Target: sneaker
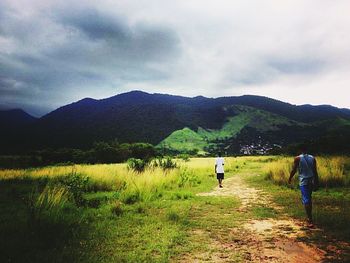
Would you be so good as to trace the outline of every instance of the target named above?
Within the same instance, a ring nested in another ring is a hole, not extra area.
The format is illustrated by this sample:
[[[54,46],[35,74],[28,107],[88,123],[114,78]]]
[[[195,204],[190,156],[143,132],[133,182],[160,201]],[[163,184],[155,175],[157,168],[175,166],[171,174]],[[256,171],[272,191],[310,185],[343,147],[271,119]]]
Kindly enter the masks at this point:
[[[221,185],[218,186],[221,188],[223,188],[223,186]]]

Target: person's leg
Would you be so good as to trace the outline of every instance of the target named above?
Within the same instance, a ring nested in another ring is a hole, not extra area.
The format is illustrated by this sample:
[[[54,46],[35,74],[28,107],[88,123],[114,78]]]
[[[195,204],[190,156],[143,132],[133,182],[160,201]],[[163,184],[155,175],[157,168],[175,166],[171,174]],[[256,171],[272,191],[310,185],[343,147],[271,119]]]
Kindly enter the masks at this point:
[[[219,182],[219,187],[222,187],[222,179],[220,177]]]
[[[312,190],[309,185],[303,185],[305,186],[301,186],[302,199],[302,203],[303,203],[308,220],[308,221],[311,225],[313,223],[312,216]]]
[[[311,203],[307,204],[304,205],[306,213],[308,218],[308,222],[311,223],[313,223],[312,214],[312,203],[310,202]]]

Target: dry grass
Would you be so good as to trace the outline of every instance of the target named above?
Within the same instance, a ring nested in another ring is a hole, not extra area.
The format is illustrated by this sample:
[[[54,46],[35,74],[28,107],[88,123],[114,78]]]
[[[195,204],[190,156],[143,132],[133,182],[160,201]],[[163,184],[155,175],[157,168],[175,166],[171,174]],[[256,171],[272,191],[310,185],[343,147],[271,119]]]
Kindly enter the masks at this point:
[[[14,169],[0,170],[0,180],[16,180],[27,179],[32,180],[45,178],[46,179],[53,180],[75,174],[80,174],[89,177],[89,189],[93,191],[100,191],[121,190],[133,193],[138,192],[143,200],[153,198],[154,194],[159,194],[163,189],[170,188],[179,187],[179,180],[185,178],[190,181],[192,176],[198,181],[202,181],[203,177],[214,176],[214,159],[204,158],[194,158],[187,162],[180,160],[176,160],[179,168],[164,170],[158,167],[154,168],[148,168],[144,171],[140,173],[134,172],[127,168],[127,164],[111,164],[89,165],[53,166],[34,169]]]
[[[325,187],[344,186],[350,186],[350,171],[346,169],[350,163],[350,157],[339,156],[337,157],[321,157],[316,157],[317,161],[320,185]],[[267,177],[278,184],[285,184],[288,180],[290,172],[292,168],[293,162],[293,157],[280,157],[266,164],[265,168],[265,172]],[[294,180],[297,181],[297,175]]]

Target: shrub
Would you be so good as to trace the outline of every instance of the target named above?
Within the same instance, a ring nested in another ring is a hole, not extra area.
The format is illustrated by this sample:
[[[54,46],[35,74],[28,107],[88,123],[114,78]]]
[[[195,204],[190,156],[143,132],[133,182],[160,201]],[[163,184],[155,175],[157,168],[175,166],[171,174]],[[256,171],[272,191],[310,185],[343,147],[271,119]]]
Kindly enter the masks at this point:
[[[193,171],[186,168],[182,169],[181,169],[178,180],[178,185],[179,187],[183,187],[187,184],[191,186],[194,186],[201,183],[200,179],[198,177]]]
[[[84,204],[84,200],[83,195],[88,189],[89,181],[89,177],[85,175],[79,174],[72,172],[72,174],[67,176],[63,178],[62,183],[71,193],[74,199],[74,200],[77,205],[82,205]]]
[[[145,209],[144,205],[141,204],[136,207],[136,212],[140,214],[142,214],[146,213],[146,209]]]
[[[176,222],[180,220],[180,217],[178,213],[174,211],[171,211],[167,213],[167,219],[171,221]]]
[[[189,192],[176,192],[172,195],[171,199],[176,200],[184,199],[185,200],[193,198],[193,193]]]
[[[115,201],[112,205],[111,210],[112,214],[117,215],[115,216],[119,216],[123,214],[122,203],[118,201]]]
[[[176,162],[171,159],[172,158],[168,156],[164,158],[163,159],[160,166],[163,169],[173,169],[177,167],[177,166]]]
[[[94,208],[98,208],[104,204],[108,201],[115,200],[117,199],[115,193],[116,192],[98,192],[96,193],[90,193],[89,195],[85,195],[84,201],[84,205],[88,207]]]
[[[178,158],[186,162],[190,161],[190,155],[188,154],[180,154],[179,153]]]
[[[171,157],[167,156],[165,157],[159,157],[153,160],[152,163],[152,167],[159,167],[163,169],[164,170],[172,169],[177,168],[177,165],[175,161],[173,161]]]
[[[141,195],[139,191],[137,190],[128,190],[130,191],[125,191],[121,194],[121,198],[120,198],[123,203],[128,204],[133,204],[141,200]]]
[[[131,159],[128,159],[127,164],[128,169],[132,170],[139,173],[143,172],[146,168],[148,164],[145,160],[133,158],[129,158]]]

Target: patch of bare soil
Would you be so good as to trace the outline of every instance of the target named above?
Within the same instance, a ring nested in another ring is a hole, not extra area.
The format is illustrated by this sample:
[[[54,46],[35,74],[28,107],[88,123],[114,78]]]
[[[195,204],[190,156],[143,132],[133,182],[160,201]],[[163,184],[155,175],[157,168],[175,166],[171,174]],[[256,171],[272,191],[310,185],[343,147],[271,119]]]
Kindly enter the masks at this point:
[[[291,219],[268,219],[264,220],[252,220],[245,224],[244,227],[254,234],[258,240],[262,243],[263,248],[260,252],[263,254],[263,258],[270,262],[303,262],[307,263],[316,262],[320,262],[325,256],[326,252],[317,248],[313,245],[298,241],[298,238],[306,236],[306,232],[299,222]],[[320,231],[316,229],[313,231]]]
[[[293,219],[282,213],[278,219],[250,220],[244,224],[242,229],[231,229],[228,240],[223,242],[216,238],[212,239],[212,250],[217,253],[206,253],[205,255],[193,257],[188,257],[187,260],[193,262],[201,262],[205,261],[216,262],[291,262],[298,262],[309,263],[322,261],[325,257],[326,253],[325,251],[305,242],[299,241],[301,238],[311,234],[307,231],[322,231],[316,228],[311,230],[304,227],[302,222]],[[253,206],[262,205],[266,207],[270,207],[277,210],[282,210],[271,199],[265,192],[248,186],[240,177],[232,177],[224,181],[224,188],[217,187],[211,192],[197,194],[200,196],[234,196],[241,199],[241,203],[240,212],[245,212]],[[235,260],[227,255],[239,252],[240,256]]]
[[[198,196],[234,196],[240,198],[241,204],[240,210],[245,211],[253,206],[260,205],[258,204],[267,205],[272,205],[272,202],[270,198],[260,190],[250,187],[249,188],[240,177],[232,177],[224,181],[224,187],[222,188],[217,187],[210,192],[204,193],[199,193]],[[274,205],[274,208],[280,208],[276,205]]]

